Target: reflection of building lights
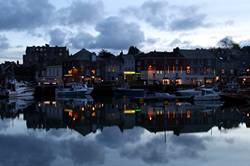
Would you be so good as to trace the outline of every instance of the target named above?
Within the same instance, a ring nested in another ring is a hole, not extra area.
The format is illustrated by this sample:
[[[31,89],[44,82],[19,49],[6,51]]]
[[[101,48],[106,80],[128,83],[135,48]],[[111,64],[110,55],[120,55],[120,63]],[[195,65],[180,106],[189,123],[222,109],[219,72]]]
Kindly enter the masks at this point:
[[[68,115],[71,117],[73,117],[73,112],[68,112]]]
[[[148,70],[152,70],[152,65],[149,65],[148,68]]]
[[[189,111],[187,111],[187,118],[191,118],[191,112]]]
[[[135,112],[135,110],[124,110],[124,114],[134,114]]]
[[[216,76],[216,81],[220,80],[219,79],[219,76]]]
[[[186,73],[189,74],[190,74],[191,70],[191,67],[189,66],[187,66]]]
[[[70,109],[65,108],[64,111],[65,112],[74,112],[72,111],[74,110]]]
[[[137,73],[133,71],[124,71],[124,75],[133,75]]]
[[[91,116],[94,117],[96,116],[96,112],[92,112]]]
[[[44,104],[48,104],[46,105],[50,104],[50,101],[44,101]]]

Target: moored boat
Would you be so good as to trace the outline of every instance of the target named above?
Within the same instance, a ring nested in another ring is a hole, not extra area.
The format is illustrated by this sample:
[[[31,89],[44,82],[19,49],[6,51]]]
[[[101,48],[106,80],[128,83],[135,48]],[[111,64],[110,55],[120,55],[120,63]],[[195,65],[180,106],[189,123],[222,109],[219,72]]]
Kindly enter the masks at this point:
[[[34,89],[30,87],[27,83],[23,82],[18,82],[15,80],[10,83],[10,87],[7,89],[8,93],[7,92],[8,98],[25,98],[32,99],[32,97],[33,99]]]
[[[70,84],[66,86],[56,88],[55,93],[56,93],[56,97],[84,97],[86,95],[90,95],[92,93],[93,89],[93,87],[88,87],[87,85],[78,83],[74,83]]]
[[[182,96],[193,96],[195,101],[206,101],[219,100],[221,99],[220,94],[220,93],[215,91],[211,88],[203,88],[199,89],[193,89],[181,90],[177,91],[177,94],[180,94]]]

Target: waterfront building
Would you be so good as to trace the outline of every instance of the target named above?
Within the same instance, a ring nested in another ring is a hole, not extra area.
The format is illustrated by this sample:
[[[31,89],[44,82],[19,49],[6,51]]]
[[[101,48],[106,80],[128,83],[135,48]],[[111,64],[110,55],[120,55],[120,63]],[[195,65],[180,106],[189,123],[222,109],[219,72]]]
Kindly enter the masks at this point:
[[[185,80],[186,74],[186,70],[187,66],[185,57],[177,52],[178,51],[170,52],[165,52],[151,51],[153,52],[145,53],[141,53],[136,56],[136,69],[141,75],[141,79],[147,81],[149,84],[154,83],[158,83],[162,82],[164,84],[169,84],[174,83],[179,84],[183,84]]]
[[[100,72],[101,71],[97,70],[97,59],[96,54],[85,49],[82,49],[73,55],[68,57],[63,63],[63,72],[64,80],[67,81],[81,81],[90,82],[95,80],[99,75],[100,77]]]
[[[50,46],[46,44],[45,46],[35,46],[27,47],[26,50],[25,55],[23,55],[23,65],[26,67],[33,67],[34,71],[35,69],[37,73],[37,77],[41,77],[42,75],[43,70],[45,70],[47,66],[56,65],[62,65],[64,61],[68,58],[69,54],[69,50],[66,47]]]
[[[214,82],[216,78],[216,68],[217,70],[216,62],[216,58],[212,52],[206,49],[185,50],[182,49],[178,51],[186,60],[186,72],[185,83],[187,84],[200,85],[205,84],[209,84],[214,83]]]

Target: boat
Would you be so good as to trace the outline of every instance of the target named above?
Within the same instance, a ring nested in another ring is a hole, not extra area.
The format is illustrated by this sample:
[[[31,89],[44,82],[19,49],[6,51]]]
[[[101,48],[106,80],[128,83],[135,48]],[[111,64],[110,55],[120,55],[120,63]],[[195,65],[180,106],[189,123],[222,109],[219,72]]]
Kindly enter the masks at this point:
[[[183,96],[195,96],[200,94],[200,90],[194,89],[186,89],[184,90],[179,90],[175,93],[178,95]]]
[[[141,100],[143,99],[145,101],[191,101],[193,100],[193,96],[176,96],[176,95],[163,92],[154,92],[152,93],[146,93],[145,96],[141,97],[137,97],[135,98]]]
[[[55,91],[56,95],[56,97],[84,97],[86,95],[90,95],[92,93],[93,89],[93,87],[89,87],[85,84],[75,83],[71,83],[73,84],[69,84],[65,86],[59,87],[57,87]]]
[[[32,98],[33,100],[34,90],[34,89],[30,87],[27,83],[23,82],[19,82],[15,80],[13,80],[13,81],[9,83],[9,88],[6,90],[8,91],[7,94],[8,98],[26,98],[31,100]]]
[[[214,91],[213,89],[205,88],[204,87],[201,91],[201,93],[197,94],[199,95],[194,96],[194,100],[197,101],[209,101],[220,100],[221,98],[219,93]]]
[[[221,93],[217,92],[211,88],[202,88],[198,89],[194,89],[182,90],[177,91],[177,94],[180,94],[182,96],[193,96],[195,101],[206,101],[219,100],[221,99],[220,94]]]
[[[124,88],[117,88],[114,90],[114,94],[117,96],[122,96],[137,97],[143,97],[145,93],[145,90],[144,89],[140,89]]]

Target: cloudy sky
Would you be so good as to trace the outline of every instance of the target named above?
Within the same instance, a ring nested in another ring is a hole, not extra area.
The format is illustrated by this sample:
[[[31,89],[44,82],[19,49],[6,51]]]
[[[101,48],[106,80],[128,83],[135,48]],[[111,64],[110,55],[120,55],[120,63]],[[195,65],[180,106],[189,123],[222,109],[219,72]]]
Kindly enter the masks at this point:
[[[18,60],[22,61],[22,56],[25,52],[26,46],[43,45],[47,43],[53,45],[67,46],[72,54],[83,47],[94,51],[98,51],[103,48],[115,52],[123,50],[127,50],[130,45],[135,45],[143,51],[158,50],[165,50],[170,51],[175,47],[188,48],[205,47],[203,48],[215,47],[218,41],[226,36],[230,36],[235,41],[243,45],[248,44],[250,39],[250,5],[249,0],[201,0],[197,1],[189,0],[177,0],[173,1],[167,0],[76,0],[44,0],[40,1],[34,0],[0,0],[0,62],[7,60]]]

